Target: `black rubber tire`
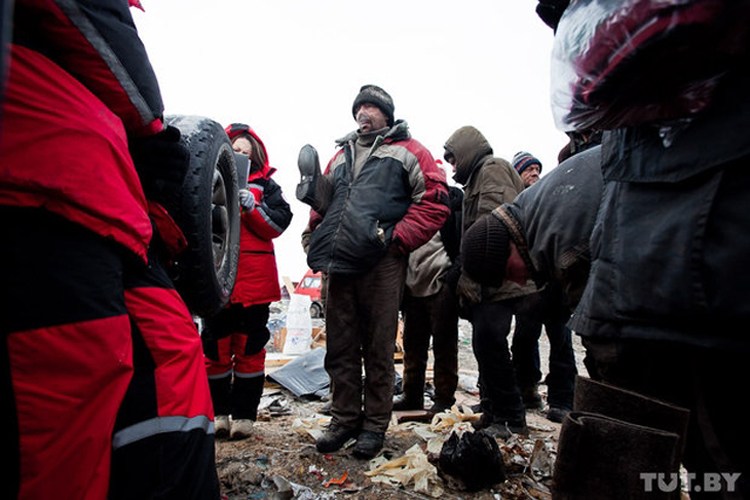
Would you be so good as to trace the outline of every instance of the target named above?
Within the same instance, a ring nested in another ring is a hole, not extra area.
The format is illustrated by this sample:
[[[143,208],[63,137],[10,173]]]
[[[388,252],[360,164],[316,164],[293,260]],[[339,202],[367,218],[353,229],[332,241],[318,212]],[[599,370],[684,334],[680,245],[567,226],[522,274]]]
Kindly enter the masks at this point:
[[[310,312],[311,318],[322,318],[323,316],[323,309],[322,305],[318,302],[312,302],[311,306],[310,307]]]
[[[178,258],[172,270],[172,277],[177,290],[194,316],[205,317],[213,315],[227,304],[236,280],[239,255],[240,211],[238,200],[238,186],[234,156],[230,141],[222,126],[211,118],[197,116],[169,115],[164,120],[181,131],[183,140],[191,153],[190,167],[183,185],[181,209],[173,216],[187,238],[188,248]]]

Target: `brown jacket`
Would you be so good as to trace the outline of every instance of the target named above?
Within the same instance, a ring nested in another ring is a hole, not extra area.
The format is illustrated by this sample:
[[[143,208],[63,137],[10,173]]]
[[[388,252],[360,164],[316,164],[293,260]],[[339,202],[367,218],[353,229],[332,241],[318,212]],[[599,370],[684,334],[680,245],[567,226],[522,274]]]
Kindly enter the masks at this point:
[[[519,175],[506,160],[493,156],[493,151],[489,143],[480,131],[471,126],[464,126],[455,131],[445,143],[445,150],[454,156],[455,174],[453,178],[464,186],[463,219],[462,234],[481,217],[486,216],[493,210],[504,203],[513,201],[524,188],[524,184]],[[531,279],[523,285],[506,280],[500,288],[482,286],[462,273],[458,286],[459,299],[466,305],[483,301],[497,301],[526,295],[537,290]]]

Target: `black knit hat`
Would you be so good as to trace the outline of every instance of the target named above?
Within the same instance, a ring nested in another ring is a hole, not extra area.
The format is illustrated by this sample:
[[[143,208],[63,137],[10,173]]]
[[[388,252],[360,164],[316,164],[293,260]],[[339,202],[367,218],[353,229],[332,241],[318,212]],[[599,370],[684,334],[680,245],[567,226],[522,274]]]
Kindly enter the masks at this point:
[[[368,84],[361,87],[359,92],[354,101],[352,108],[352,113],[355,120],[358,108],[365,103],[370,103],[376,106],[383,112],[387,119],[387,125],[392,126],[394,122],[394,112],[395,108],[392,97],[383,89],[375,85]]]
[[[501,221],[491,214],[487,214],[476,221],[468,228],[463,237],[462,242],[461,253],[463,270],[474,280],[484,285],[497,286],[501,285],[505,276],[505,271],[510,252],[510,237],[507,228]]]

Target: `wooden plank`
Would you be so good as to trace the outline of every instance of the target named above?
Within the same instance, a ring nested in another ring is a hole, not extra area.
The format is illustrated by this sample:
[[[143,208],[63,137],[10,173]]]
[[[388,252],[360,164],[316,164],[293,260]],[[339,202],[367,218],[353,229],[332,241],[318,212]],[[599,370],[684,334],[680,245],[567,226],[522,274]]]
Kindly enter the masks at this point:
[[[284,285],[291,298],[291,297],[294,292],[295,287],[291,279],[287,276],[283,276],[282,279],[284,283]]]
[[[393,415],[398,423],[411,421],[424,422],[430,422],[434,414],[426,410],[406,410],[404,411],[393,411]]]

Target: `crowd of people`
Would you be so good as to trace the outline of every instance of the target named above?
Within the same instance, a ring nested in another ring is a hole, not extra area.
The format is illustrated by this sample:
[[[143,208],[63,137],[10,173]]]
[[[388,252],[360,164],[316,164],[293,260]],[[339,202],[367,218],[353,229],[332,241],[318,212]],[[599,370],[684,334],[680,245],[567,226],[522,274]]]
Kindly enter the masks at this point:
[[[396,118],[394,98],[377,84],[362,85],[350,109],[356,128],[337,141],[337,149],[324,168],[310,145],[300,150],[297,198],[311,207],[302,240],[309,267],[325,276],[326,368],[331,380],[331,423],[315,443],[319,453],[335,453],[354,439],[353,456],[370,460],[383,449],[393,410],[425,410],[426,371],[430,348],[434,356],[434,396],[428,412],[443,412],[455,404],[458,381],[458,325],[461,318],[470,322],[480,398],[476,430],[499,440],[528,434],[526,411],[545,407],[538,385],[547,385],[546,418],[562,424],[552,490],[558,498],[639,498],[652,491],[658,474],[678,474],[682,465],[696,482],[687,485],[692,498],[750,498],[749,440],[731,404],[744,378],[748,343],[740,332],[750,310],[745,271],[750,271],[749,200],[744,191],[750,157],[750,51],[744,50],[728,63],[706,108],[668,129],[637,122],[617,127],[572,129],[555,166],[542,176],[542,161],[523,149],[508,160],[496,155],[488,139],[473,125],[462,126],[445,139],[441,158],[451,166],[453,184],[433,154],[411,134],[407,121]],[[227,305],[197,325],[166,269],[184,245],[173,219],[191,156],[178,129],[166,123],[158,83],[129,11],[138,1],[113,0],[97,4],[18,1],[2,5],[3,22],[2,107],[0,135],[0,211],[5,237],[0,249],[1,404],[9,418],[0,436],[8,474],[0,486],[3,498],[221,498],[215,463],[215,438],[243,439],[252,435],[264,384],[269,306],[281,298],[273,242],[289,227],[293,214],[273,174],[265,145],[252,126],[232,122],[224,129],[235,153],[248,158],[248,174],[239,191],[240,245],[237,279]],[[570,2],[565,0],[538,0],[538,16],[555,31]],[[404,323],[404,393],[395,395],[394,351],[400,317]],[[581,335],[587,375],[577,374],[572,335]],[[547,377],[543,380],[538,343],[543,330],[550,343]],[[742,0],[734,7],[738,16],[750,11]]]

